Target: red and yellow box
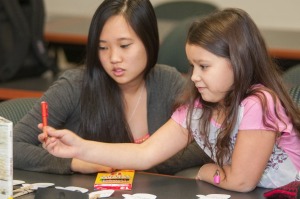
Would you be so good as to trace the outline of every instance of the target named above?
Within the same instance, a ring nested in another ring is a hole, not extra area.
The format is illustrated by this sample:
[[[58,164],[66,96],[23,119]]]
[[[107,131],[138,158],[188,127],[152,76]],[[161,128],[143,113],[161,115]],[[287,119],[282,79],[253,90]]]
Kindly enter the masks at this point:
[[[116,190],[131,190],[132,188],[133,181],[135,172],[134,170],[119,170],[109,173],[103,172],[99,172],[96,177],[96,179],[94,185],[94,189],[97,190],[105,190],[109,189]]]

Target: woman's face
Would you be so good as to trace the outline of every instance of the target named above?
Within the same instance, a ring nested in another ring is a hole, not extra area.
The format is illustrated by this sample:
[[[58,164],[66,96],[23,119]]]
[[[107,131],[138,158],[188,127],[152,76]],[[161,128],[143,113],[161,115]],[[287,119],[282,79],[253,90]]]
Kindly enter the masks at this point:
[[[191,79],[194,83],[204,101],[217,103],[218,102],[222,102],[228,92],[231,88],[234,82],[234,75],[231,63],[228,59],[218,56],[210,52],[199,46],[187,44],[186,49],[187,56],[189,61],[193,67],[193,71]]]
[[[133,84],[131,83],[142,81],[147,62],[147,55],[146,50],[142,42],[128,23],[122,15],[117,15],[109,18],[105,24],[99,38],[99,57],[104,69],[108,74],[113,79],[122,86]]]

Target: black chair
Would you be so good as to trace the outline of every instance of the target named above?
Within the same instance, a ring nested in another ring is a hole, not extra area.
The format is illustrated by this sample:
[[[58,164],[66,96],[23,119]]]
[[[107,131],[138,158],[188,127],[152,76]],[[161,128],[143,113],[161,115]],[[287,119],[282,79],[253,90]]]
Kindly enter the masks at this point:
[[[293,100],[298,106],[300,109],[300,83],[299,85],[292,87],[289,91],[290,94]]]
[[[213,4],[207,2],[191,1],[172,1],[170,2],[166,2],[153,7],[155,8],[154,9],[158,20],[164,19],[165,20],[175,20],[179,21],[185,19],[193,17],[201,16],[202,15],[206,15],[211,12],[217,9],[217,8],[218,7]]]
[[[174,67],[180,72],[184,74],[186,74],[189,70],[189,64],[186,55],[185,50],[185,46],[188,28],[192,22],[192,20],[184,20],[177,25],[166,37],[162,42],[160,46],[158,57],[158,63],[163,64],[169,65]]]
[[[190,19],[201,16],[204,16],[218,9],[217,6],[214,5],[210,3],[205,2],[193,1],[170,1],[172,2],[167,2],[154,6],[154,10],[158,21],[158,25],[160,40],[163,41],[167,35],[171,32],[174,27],[183,20]]]
[[[294,86],[300,85],[300,64],[296,65],[290,68],[283,73],[283,77],[284,81],[287,85],[289,87],[296,87]]]
[[[205,2],[193,1],[173,1],[171,2],[166,2],[158,5],[154,7],[155,12],[158,20],[158,25],[161,42],[159,54],[158,59],[158,63],[165,64],[172,66],[178,69],[179,72],[184,73],[188,73],[188,63],[185,52],[185,43],[188,29],[192,21],[196,18],[200,18],[207,15],[212,12],[218,10],[218,7],[213,4]]]
[[[28,113],[28,112],[33,106],[37,100],[39,98],[16,98],[18,99],[13,99],[1,102],[0,105],[0,116],[5,118],[13,122],[13,126],[14,125],[24,116]]]

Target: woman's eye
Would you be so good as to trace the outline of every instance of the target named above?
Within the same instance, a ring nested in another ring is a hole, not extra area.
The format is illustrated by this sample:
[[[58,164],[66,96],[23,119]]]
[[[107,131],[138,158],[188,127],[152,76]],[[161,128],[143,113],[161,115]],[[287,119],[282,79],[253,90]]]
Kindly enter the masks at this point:
[[[189,64],[189,65],[192,69],[194,66],[193,64]]]
[[[119,46],[122,48],[127,48],[132,44],[125,44],[123,45]]]
[[[108,47],[99,46],[98,49],[101,50],[106,50],[107,48]]]

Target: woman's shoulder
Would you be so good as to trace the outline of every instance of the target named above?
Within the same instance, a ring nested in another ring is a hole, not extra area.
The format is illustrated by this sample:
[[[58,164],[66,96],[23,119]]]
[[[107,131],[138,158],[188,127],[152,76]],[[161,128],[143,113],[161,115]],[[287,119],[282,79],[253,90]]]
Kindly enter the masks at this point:
[[[57,80],[53,83],[49,89],[52,90],[58,90],[55,92],[59,92],[59,91],[63,93],[67,92],[78,93],[78,95],[81,90],[83,75],[83,69],[81,68],[75,68],[73,69],[69,69],[63,72],[58,76]]]
[[[169,85],[178,86],[178,85],[182,86],[185,80],[183,76],[180,72],[178,72],[176,68],[167,65],[157,64],[151,69],[151,70],[147,76],[146,79],[148,85],[153,83],[156,85]]]
[[[165,65],[158,64],[153,67],[149,73],[146,78],[146,83],[148,88],[152,88],[152,92],[157,93],[163,93],[170,92],[168,93],[172,96],[169,97],[175,97],[172,95],[172,91],[176,93],[183,88],[185,81],[184,77],[173,67],[166,65]]]
[[[81,67],[77,67],[79,68],[75,68],[69,69],[64,71],[60,74],[58,79],[62,79],[63,77],[63,79],[74,80],[82,80],[83,76],[83,71],[85,70]]]
[[[177,69],[168,65],[158,64],[156,64],[152,69],[150,73],[150,75],[154,75],[167,76],[180,76],[181,74]]]

